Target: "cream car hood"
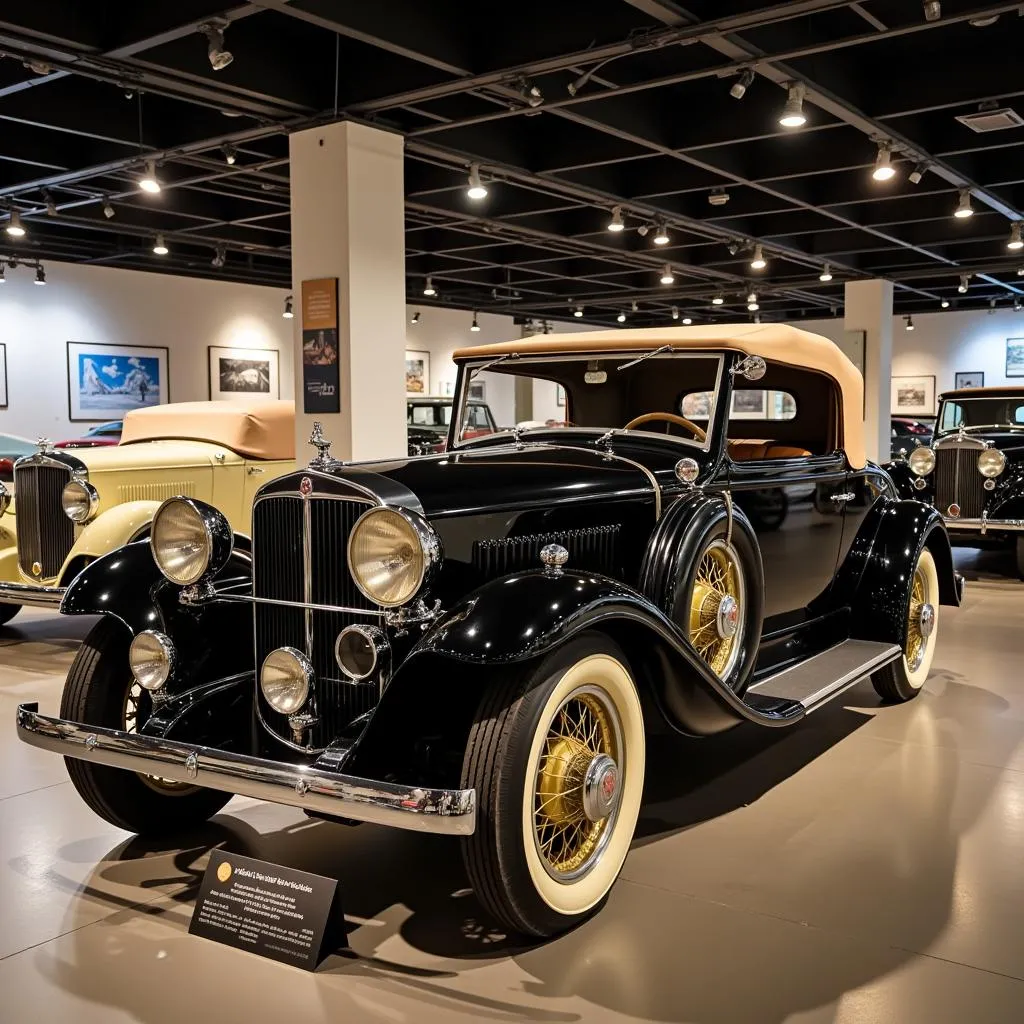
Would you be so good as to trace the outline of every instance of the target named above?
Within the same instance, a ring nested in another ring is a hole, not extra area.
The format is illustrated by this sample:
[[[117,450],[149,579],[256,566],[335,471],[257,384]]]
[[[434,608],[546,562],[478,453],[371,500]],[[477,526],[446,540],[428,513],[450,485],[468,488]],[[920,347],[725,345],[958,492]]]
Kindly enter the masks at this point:
[[[241,456],[222,446],[207,442],[168,440],[156,440],[123,445],[64,450],[64,454],[69,455],[81,461],[91,472],[121,472],[126,470],[141,469],[151,470],[194,467],[203,467],[244,461]]]

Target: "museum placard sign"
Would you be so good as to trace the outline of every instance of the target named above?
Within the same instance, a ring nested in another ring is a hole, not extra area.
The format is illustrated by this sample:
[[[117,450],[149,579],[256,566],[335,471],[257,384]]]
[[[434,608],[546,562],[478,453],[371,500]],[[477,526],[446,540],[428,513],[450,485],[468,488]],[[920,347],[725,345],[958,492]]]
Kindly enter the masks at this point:
[[[204,876],[189,929],[190,933],[308,970],[314,970],[322,959],[344,943],[344,925],[337,880],[214,849]]]
[[[301,298],[303,368],[303,412],[308,413],[340,413],[340,389],[338,340],[338,278],[302,281]]]

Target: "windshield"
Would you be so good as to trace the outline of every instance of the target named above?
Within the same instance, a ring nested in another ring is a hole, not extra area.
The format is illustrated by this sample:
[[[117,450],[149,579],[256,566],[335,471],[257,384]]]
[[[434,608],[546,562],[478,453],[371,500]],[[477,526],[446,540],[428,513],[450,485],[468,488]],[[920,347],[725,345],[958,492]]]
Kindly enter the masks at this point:
[[[475,386],[486,383],[487,399],[499,424],[499,433],[509,432],[513,424],[520,433],[557,430],[599,432],[628,429],[670,437],[676,441],[707,449],[709,444],[704,435],[722,385],[723,357],[716,355],[659,351],[655,353],[629,352],[596,357],[583,355],[510,357],[484,361],[465,370],[456,404],[460,411],[458,442],[478,436],[465,396]],[[708,412],[701,424],[688,424],[679,412],[683,396],[697,390],[708,393]]]
[[[966,432],[984,429],[1024,429],[1024,396],[1014,397],[985,396],[976,398],[961,398],[942,401],[939,414],[939,433],[946,433],[962,429]]]

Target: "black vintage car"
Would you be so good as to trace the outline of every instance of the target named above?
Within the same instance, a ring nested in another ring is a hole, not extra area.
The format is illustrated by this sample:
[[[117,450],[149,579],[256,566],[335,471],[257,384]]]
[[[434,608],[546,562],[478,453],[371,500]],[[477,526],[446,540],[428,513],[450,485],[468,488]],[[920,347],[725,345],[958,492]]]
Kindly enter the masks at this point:
[[[438,454],[446,449],[455,399],[451,396],[419,396],[407,398],[408,455]],[[462,435],[464,440],[497,432],[498,428],[488,404],[480,399],[468,399],[463,412]]]
[[[1024,579],[1024,386],[964,388],[940,395],[934,443],[913,448],[888,467],[903,497],[916,497],[933,505],[942,514],[954,545],[1007,548],[1015,554],[1017,573]]]
[[[17,725],[24,741],[66,755],[72,781],[91,808],[119,827],[142,833],[183,829],[219,810],[234,792],[292,805],[311,815],[462,836],[468,875],[480,901],[507,928],[542,937],[568,928],[602,905],[623,864],[640,810],[647,731],[666,727],[700,738],[743,724],[787,728],[868,675],[885,701],[915,698],[930,671],[941,604],[957,605],[961,591],[942,517],[918,500],[901,500],[888,475],[864,456],[861,375],[830,341],[789,327],[754,325],[550,336],[460,351],[454,428],[443,456],[361,464],[336,462],[318,430],[311,440],[319,452],[306,469],[265,484],[254,503],[250,554],[235,547],[223,515],[193,498],[171,498],[157,514],[150,541],[128,546],[87,566],[64,597],[65,614],[102,614],[70,668],[59,719],[22,704]],[[483,370],[559,383],[568,394],[567,424],[461,439],[471,379]],[[766,490],[796,493],[768,526],[757,526]],[[699,408],[703,427],[680,410]]]

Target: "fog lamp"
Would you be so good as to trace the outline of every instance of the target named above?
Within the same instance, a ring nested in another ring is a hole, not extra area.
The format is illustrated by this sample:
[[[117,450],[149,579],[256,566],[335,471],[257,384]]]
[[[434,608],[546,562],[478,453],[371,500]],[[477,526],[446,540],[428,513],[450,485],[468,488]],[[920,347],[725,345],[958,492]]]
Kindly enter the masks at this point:
[[[292,647],[283,647],[271,652],[263,662],[260,677],[260,685],[264,698],[275,711],[288,715],[294,714],[304,705],[308,697],[313,674],[312,666],[303,653]]]
[[[382,651],[386,648],[387,642],[383,632],[375,626],[351,625],[340,631],[335,644],[335,655],[338,666],[345,675],[354,680],[364,680],[373,674],[377,669]]]
[[[173,644],[167,636],[157,631],[148,630],[140,633],[133,638],[129,648],[129,664],[133,677],[140,686],[151,692],[159,691],[165,684],[173,671],[175,655]]]
[[[912,471],[919,476],[925,476],[931,473],[935,466],[936,459],[934,451],[930,448],[925,446],[919,446],[912,451],[908,458],[908,463]]]

